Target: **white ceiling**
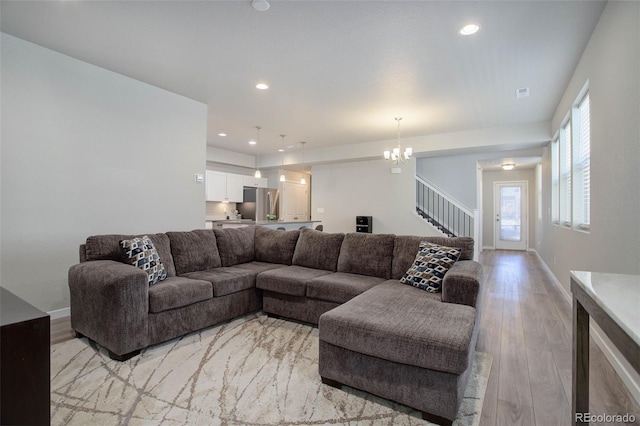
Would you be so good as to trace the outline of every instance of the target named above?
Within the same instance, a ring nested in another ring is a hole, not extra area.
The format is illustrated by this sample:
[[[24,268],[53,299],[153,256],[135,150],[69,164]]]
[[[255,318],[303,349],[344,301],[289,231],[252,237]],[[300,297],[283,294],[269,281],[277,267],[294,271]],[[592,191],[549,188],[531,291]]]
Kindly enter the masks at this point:
[[[227,1],[1,1],[1,31],[202,102],[208,105],[208,145],[249,154],[275,153],[280,144],[280,134],[286,134],[286,145],[298,145],[304,139],[307,149],[390,139],[396,135],[395,116],[402,116],[402,137],[493,127],[512,126],[549,120],[603,9],[605,2],[587,1],[273,1],[267,12],[254,11],[249,0]],[[482,25],[479,33],[465,38],[457,30],[470,21]],[[260,145],[253,147],[246,142],[256,136],[255,125],[262,126]],[[530,86],[531,96],[523,99],[515,98],[515,89]],[[259,91],[253,86],[263,80],[272,87],[267,91]],[[225,139],[216,135],[220,132],[229,133]]]

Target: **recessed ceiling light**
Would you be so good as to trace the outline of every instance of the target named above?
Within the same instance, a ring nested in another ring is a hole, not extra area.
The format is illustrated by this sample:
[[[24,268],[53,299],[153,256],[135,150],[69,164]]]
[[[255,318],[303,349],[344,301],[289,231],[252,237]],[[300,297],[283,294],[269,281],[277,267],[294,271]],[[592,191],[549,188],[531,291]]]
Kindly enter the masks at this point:
[[[218,136],[225,137],[227,136],[227,134],[222,132],[223,133],[219,133]]]
[[[269,88],[269,86],[265,83],[257,83],[255,87],[260,90],[265,90]]]
[[[256,141],[252,140],[248,142],[250,145],[256,145],[257,143]]]
[[[278,149],[278,152],[284,152],[285,150],[281,148],[282,149]]]
[[[265,11],[269,9],[270,5],[267,0],[253,0],[252,2],[252,6],[255,10],[260,11]]]
[[[476,24],[469,24],[462,27],[458,32],[462,35],[471,35],[477,33],[480,28],[480,26]]]

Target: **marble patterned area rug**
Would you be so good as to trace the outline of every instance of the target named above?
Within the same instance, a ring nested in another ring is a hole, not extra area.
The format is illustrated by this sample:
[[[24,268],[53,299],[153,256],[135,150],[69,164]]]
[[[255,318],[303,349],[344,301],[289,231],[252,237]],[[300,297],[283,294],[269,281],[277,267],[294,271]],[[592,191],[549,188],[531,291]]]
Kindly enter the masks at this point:
[[[341,390],[322,384],[318,372],[318,329],[307,325],[268,317],[262,313],[249,315],[154,346],[124,363],[111,360],[104,349],[92,347],[84,337],[51,346],[51,425],[66,425],[325,425],[347,424],[352,425],[424,425],[419,412],[402,405],[344,386]],[[461,425],[478,425],[491,364],[490,355],[476,353],[474,369],[456,424]]]

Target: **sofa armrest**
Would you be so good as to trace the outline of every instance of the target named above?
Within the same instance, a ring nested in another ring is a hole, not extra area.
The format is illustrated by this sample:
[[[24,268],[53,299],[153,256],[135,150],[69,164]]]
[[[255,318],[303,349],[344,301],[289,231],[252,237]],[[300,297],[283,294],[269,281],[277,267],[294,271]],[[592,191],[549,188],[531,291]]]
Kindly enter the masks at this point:
[[[88,337],[115,354],[122,355],[144,348],[148,341],[148,321],[149,303],[147,274],[139,268],[112,260],[85,261],[71,267],[68,274],[70,293],[71,325],[74,330]]]
[[[467,305],[476,307],[478,297],[481,283],[483,279],[483,273],[482,266],[477,262],[470,260],[456,261],[449,271],[444,276],[442,288],[442,301],[448,303],[453,303]]]

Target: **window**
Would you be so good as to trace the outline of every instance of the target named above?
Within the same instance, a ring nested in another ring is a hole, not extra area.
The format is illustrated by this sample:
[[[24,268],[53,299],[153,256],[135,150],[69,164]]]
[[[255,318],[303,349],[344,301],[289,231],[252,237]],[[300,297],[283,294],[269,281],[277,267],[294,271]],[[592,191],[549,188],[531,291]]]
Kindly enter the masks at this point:
[[[554,224],[579,230],[586,231],[590,229],[590,105],[590,99],[587,82],[577,99],[552,142],[550,147],[551,163],[551,219]]]
[[[573,155],[573,178],[574,186],[573,209],[573,224],[576,229],[588,230],[590,226],[590,104],[589,93],[587,92],[576,105],[573,110],[575,129]]]
[[[559,135],[559,221],[561,225],[570,227],[572,222],[571,218],[572,198],[572,144],[571,119],[561,127]]]
[[[559,152],[559,140],[557,135],[552,142],[551,147],[551,176],[552,182],[551,195],[552,199],[551,203],[552,207],[552,222],[555,224],[559,224]]]

